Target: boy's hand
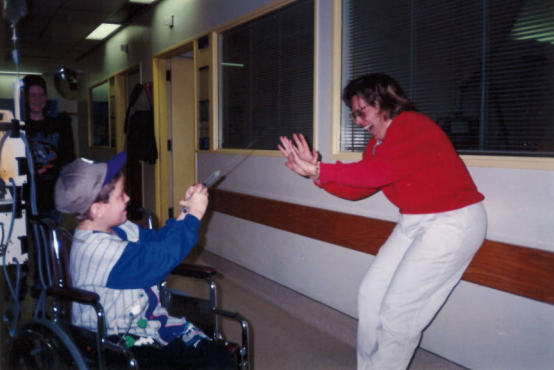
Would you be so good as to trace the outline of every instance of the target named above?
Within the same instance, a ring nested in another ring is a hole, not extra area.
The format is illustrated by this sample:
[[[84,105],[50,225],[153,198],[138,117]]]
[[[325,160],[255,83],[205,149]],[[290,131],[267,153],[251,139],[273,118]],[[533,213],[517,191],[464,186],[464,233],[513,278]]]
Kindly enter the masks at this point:
[[[186,192],[185,199],[181,199],[178,204],[188,213],[196,217],[200,220],[202,219],[205,213],[208,203],[208,189],[200,183],[195,185],[188,188]],[[179,220],[184,218],[185,214],[183,213],[177,218]]]

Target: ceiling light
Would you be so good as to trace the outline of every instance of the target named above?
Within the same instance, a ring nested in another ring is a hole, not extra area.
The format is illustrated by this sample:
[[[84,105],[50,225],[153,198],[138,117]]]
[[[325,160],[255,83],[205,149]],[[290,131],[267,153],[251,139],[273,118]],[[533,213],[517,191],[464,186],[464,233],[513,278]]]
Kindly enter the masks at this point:
[[[41,75],[44,73],[36,72],[24,72],[6,71],[0,71],[0,75]]]
[[[135,3],[148,4],[153,2],[156,0],[129,0],[130,3]]]
[[[121,26],[120,24],[104,23],[101,24],[101,25],[96,28],[93,32],[86,37],[86,39],[91,40],[101,40],[103,39],[112,33],[116,30]]]

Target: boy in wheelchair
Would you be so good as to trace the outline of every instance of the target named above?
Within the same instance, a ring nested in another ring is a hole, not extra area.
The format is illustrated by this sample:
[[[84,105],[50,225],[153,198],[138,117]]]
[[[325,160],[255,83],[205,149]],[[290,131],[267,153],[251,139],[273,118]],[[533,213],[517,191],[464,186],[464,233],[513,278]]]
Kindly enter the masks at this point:
[[[78,225],[75,231],[70,256],[70,271],[73,287],[92,291],[98,294],[105,311],[107,334],[112,341],[123,343],[132,351],[140,367],[200,369],[235,369],[236,365],[230,353],[212,341],[191,323],[185,319],[170,316],[165,308],[161,306],[157,284],[164,281],[170,273],[187,255],[197,242],[200,223],[208,203],[208,190],[201,184],[190,187],[180,204],[184,210],[176,219],[168,220],[165,226],[158,231],[142,229],[126,219],[126,205],[130,199],[124,190],[124,177],[121,170],[126,160],[126,152],[121,152],[105,163],[98,163],[79,158],[63,169],[56,184],[55,191],[56,208],[62,212],[76,214]],[[92,307],[75,303],[72,312],[74,324],[93,331],[97,328],[96,314]]]

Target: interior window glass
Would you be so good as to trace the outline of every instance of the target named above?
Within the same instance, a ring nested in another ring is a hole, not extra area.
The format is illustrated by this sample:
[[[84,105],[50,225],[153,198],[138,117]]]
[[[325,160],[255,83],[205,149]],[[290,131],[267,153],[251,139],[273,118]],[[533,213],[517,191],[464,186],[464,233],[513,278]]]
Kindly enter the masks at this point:
[[[422,1],[392,0],[384,2],[370,2],[363,0],[343,0],[343,20],[342,81],[343,87],[351,78],[368,73],[378,72],[390,74],[400,83],[421,112],[435,120],[450,137],[459,153],[482,155],[554,156],[554,53],[554,2],[545,0],[454,0],[446,2],[439,0]],[[354,126],[348,116],[349,108],[342,105],[341,152],[363,152],[369,133]]]
[[[220,148],[243,149],[257,149],[276,150],[279,136],[284,135],[289,136],[293,133],[303,133],[310,142],[313,138],[314,32],[314,0],[299,0],[275,11],[223,32],[219,38],[219,80],[220,127],[219,144]]]

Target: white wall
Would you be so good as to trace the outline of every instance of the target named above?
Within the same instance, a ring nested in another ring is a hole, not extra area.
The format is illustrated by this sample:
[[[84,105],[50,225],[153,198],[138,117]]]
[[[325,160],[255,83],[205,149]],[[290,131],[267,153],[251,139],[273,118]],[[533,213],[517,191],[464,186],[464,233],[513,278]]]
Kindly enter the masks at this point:
[[[426,349],[473,369],[524,370],[551,370],[554,363],[554,306],[468,283],[462,282],[426,333],[422,345]],[[356,304],[357,287],[371,261],[372,256],[216,213],[209,226],[207,241],[207,249],[280,283],[357,318]],[[552,230],[547,221],[552,219],[552,202],[543,202],[554,194],[547,184],[554,183],[554,173],[538,171],[519,171],[478,168],[470,168],[475,181],[487,198],[485,202],[490,220],[488,238],[523,245],[533,244],[552,251]],[[283,166],[284,160],[250,157],[221,184],[220,188],[284,201],[391,220],[397,213],[381,194],[358,203],[339,200],[314,187],[310,182],[296,176]],[[210,171],[226,166],[230,159],[210,154],[199,157],[200,177],[208,175]],[[525,207],[520,207],[521,202],[527,202]]]
[[[5,99],[13,99],[13,84],[17,79],[17,77],[13,75],[0,75],[0,98]]]
[[[467,283],[462,281],[427,332],[422,343],[424,348],[473,369],[500,370],[552,370],[554,365],[554,306]],[[206,248],[213,252],[347,314],[356,317],[356,298],[358,285],[371,261],[372,256],[216,213],[208,226]],[[84,68],[91,83],[140,62],[144,82],[152,80],[151,55],[206,32],[245,13],[267,4],[267,0],[218,1],[214,0],[165,0],[158,4],[154,13],[145,15],[137,25],[126,28],[89,57]],[[550,171],[521,170],[471,167],[470,171],[478,187],[485,195],[489,221],[488,238],[554,252],[554,173]],[[300,204],[393,221],[397,219],[397,210],[380,194],[359,202],[351,202],[332,197],[285,168],[283,159],[251,156],[238,166],[219,186],[223,189]],[[331,136],[331,0],[319,0],[319,20],[317,53],[317,141],[324,160],[329,160]],[[244,157],[201,152],[197,158],[199,179],[218,169],[225,174]],[[175,15],[175,27],[171,29],[161,24],[165,15]],[[130,54],[121,53],[118,46],[123,43],[130,43]]]

